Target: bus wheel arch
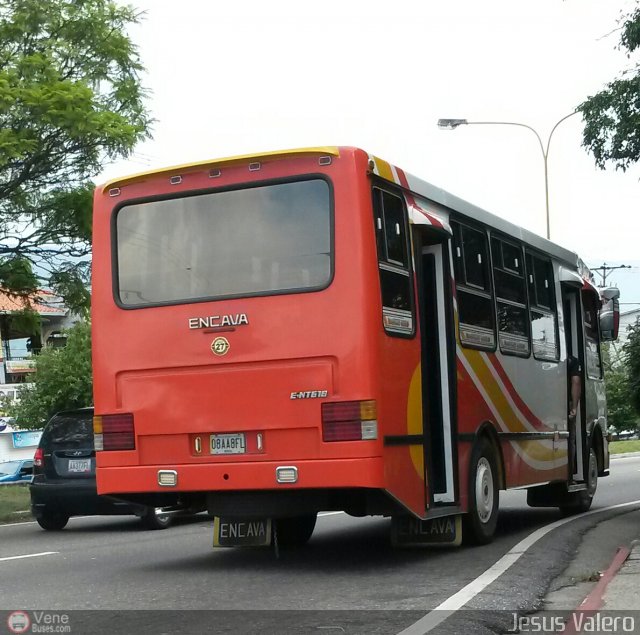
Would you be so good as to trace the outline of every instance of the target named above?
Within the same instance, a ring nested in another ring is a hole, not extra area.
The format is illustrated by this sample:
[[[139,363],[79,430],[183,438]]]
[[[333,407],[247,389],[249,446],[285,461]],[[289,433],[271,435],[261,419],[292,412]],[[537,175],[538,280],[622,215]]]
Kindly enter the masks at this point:
[[[501,480],[499,463],[501,463],[500,454],[490,434],[478,434],[472,449],[468,477],[468,511],[463,517],[463,540],[468,544],[486,544],[492,541],[497,524],[499,501],[500,480]]]

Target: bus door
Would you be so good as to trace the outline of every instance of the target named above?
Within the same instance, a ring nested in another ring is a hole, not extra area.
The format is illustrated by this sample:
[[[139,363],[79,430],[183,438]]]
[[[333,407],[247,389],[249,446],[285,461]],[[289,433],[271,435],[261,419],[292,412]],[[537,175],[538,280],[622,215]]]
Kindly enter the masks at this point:
[[[569,436],[567,449],[569,466],[569,479],[575,481],[584,481],[584,457],[586,449],[586,432],[584,410],[585,378],[584,369],[584,359],[582,343],[582,314],[579,289],[563,284],[562,289],[562,297],[564,332],[567,355],[567,415]],[[578,360],[580,368],[581,397],[576,413],[575,419],[568,417],[571,394],[571,378],[569,374],[569,360],[572,356]]]
[[[423,443],[425,475],[426,482],[430,484],[427,494],[427,507],[449,505],[456,502],[454,447],[455,395],[456,378],[451,279],[448,236],[421,227],[421,246],[418,267],[418,294],[422,356],[421,362],[422,374],[422,389]]]

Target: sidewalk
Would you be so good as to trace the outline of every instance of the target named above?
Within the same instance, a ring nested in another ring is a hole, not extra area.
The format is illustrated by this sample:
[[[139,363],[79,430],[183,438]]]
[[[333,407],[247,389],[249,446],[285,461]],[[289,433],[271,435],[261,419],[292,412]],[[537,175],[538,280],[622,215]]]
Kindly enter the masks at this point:
[[[640,592],[640,539],[633,541],[626,558],[617,570],[612,570],[612,577],[603,588],[602,604],[599,608],[606,610],[619,610],[640,609],[640,602],[637,597]],[[640,456],[640,452],[611,455],[611,459],[616,460],[628,457],[635,457]],[[597,587],[584,601],[588,602],[590,596],[596,592]],[[615,568],[615,557],[611,566]],[[638,532],[640,536],[640,526]]]
[[[572,611],[572,615],[561,628],[563,635],[578,635],[584,633],[616,633],[621,632],[640,633],[640,622],[638,618],[638,592],[640,588],[640,540],[635,540],[630,547],[619,547],[610,565],[602,574],[596,585],[582,602]]]
[[[573,612],[573,617],[562,631],[566,635],[574,635],[581,632],[602,632],[576,627],[585,616],[611,615],[615,616],[634,615],[634,628],[630,632],[640,634],[640,532],[640,508],[612,516],[592,527],[582,535],[580,543],[566,569],[554,579],[546,593],[539,618],[559,613]]]
[[[602,587],[601,605],[593,608],[607,610],[621,610],[640,609],[640,602],[638,598],[640,591],[640,538],[633,541],[626,552],[619,552],[620,556],[627,555],[617,568],[616,557],[610,566],[611,576]],[[640,457],[640,452],[611,455],[612,460],[623,459],[627,457]],[[599,591],[597,586],[582,603],[596,602]],[[606,571],[601,580],[606,580]],[[640,537],[640,526],[637,531]]]
[[[638,598],[640,591],[640,540],[637,540],[632,543],[630,553],[619,569],[614,572],[611,579],[604,589],[601,608],[605,610],[623,610],[636,609],[640,608],[640,602]]]
[[[617,549],[606,566],[601,560],[599,577],[591,577],[590,580],[597,581],[584,597],[584,593],[589,584],[589,579],[584,579],[581,584],[570,585],[558,592],[554,603],[553,593],[547,597],[553,608],[559,608],[559,603],[566,602],[565,607],[574,605],[573,615],[615,615],[616,610],[624,614],[636,613],[640,607],[640,526],[637,511],[629,514],[627,519],[632,519],[632,525],[626,528],[627,541],[622,534],[611,540],[619,540]],[[587,631],[576,627],[577,619],[569,621],[563,631],[566,635],[572,635]],[[593,529],[590,547],[587,542],[591,539],[588,535],[584,538],[582,548],[593,549],[595,542],[600,542],[596,533],[602,528]],[[612,462],[640,456],[640,452],[611,455]],[[614,523],[623,521],[619,518],[604,522],[609,529],[603,530],[615,535]],[[629,632],[640,633],[640,619],[634,618],[633,629]]]

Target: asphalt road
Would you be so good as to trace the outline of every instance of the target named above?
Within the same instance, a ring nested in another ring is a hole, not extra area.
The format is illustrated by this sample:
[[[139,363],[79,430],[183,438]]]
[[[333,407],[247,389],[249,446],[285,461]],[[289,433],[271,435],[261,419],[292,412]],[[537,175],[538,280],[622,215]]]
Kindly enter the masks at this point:
[[[270,549],[212,549],[212,522],[205,516],[182,520],[166,531],[144,531],[135,517],[73,518],[64,532],[43,532],[35,522],[0,527],[0,610],[93,611],[73,614],[77,632],[100,632],[99,624],[114,632],[347,632],[398,633],[473,581],[534,530],[561,518],[556,510],[527,508],[524,491],[501,494],[501,512],[496,539],[490,546],[454,549],[394,550],[389,545],[389,520],[373,518],[357,519],[336,513],[320,516],[312,540],[303,549],[281,552],[278,559]],[[468,602],[464,608],[480,611],[527,611],[539,605],[553,579],[560,575],[575,553],[583,534],[604,521],[635,509],[630,507],[577,518],[541,538],[510,568]],[[640,456],[612,460],[612,476],[600,480],[593,510],[640,499]],[[474,621],[474,632],[495,632],[494,618],[468,610],[462,622],[451,619],[443,623],[441,632],[469,632],[464,619]],[[619,542],[640,536],[637,523],[621,524],[609,546],[604,539],[598,558],[605,563]],[[121,617],[118,613],[94,613],[98,610],[119,612],[132,609],[147,611]],[[200,613],[196,610],[226,609],[225,613]],[[0,617],[0,634],[6,622]],[[48,555],[9,559],[43,553]]]

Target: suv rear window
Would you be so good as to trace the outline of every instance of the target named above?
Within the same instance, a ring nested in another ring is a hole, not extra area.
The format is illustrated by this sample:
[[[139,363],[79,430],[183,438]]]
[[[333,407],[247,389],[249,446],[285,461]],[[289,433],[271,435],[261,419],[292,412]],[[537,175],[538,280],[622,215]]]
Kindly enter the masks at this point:
[[[40,442],[40,447],[45,448],[54,449],[58,448],[62,449],[71,448],[92,448],[94,444],[93,433],[93,410],[85,411],[61,413],[53,417],[46,426]]]

